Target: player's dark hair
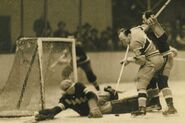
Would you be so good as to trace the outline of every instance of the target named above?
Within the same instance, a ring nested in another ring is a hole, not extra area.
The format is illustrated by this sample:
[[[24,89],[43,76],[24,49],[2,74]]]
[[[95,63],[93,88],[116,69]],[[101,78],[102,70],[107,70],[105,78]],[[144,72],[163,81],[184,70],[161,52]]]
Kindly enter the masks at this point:
[[[125,36],[128,36],[129,33],[131,33],[130,29],[128,29],[122,28],[118,30],[118,34],[121,32],[123,32]]]

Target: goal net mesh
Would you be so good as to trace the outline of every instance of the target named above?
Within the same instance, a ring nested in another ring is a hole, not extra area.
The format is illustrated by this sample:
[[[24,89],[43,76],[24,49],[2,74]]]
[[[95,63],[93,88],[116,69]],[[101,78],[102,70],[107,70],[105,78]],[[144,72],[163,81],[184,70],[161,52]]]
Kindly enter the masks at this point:
[[[76,64],[75,65],[76,59],[74,44],[75,46],[74,40],[70,39],[60,38],[23,38],[17,41],[17,47],[15,56],[13,66],[9,75],[9,77],[4,87],[0,93],[0,117],[11,117],[28,116],[33,115],[34,111],[37,111],[45,107],[50,107],[57,104],[59,98],[61,94],[59,87],[60,81],[67,78],[74,79],[72,80],[77,81],[76,68],[75,70]]]

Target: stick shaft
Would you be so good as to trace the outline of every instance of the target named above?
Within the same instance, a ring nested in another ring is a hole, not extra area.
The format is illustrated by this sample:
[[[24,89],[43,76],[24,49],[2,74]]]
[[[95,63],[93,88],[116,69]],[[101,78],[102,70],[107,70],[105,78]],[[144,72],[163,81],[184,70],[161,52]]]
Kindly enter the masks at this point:
[[[156,19],[166,7],[170,2],[172,0],[167,0],[166,2],[161,8],[154,16]],[[145,30],[148,30],[149,28],[148,24]]]
[[[182,58],[178,57],[173,59],[177,61],[183,61],[181,62],[185,61],[185,58]]]
[[[65,58],[65,57],[67,53],[66,49],[64,49],[63,52],[63,54],[53,63],[52,64],[50,67],[50,68],[54,68],[60,61],[61,59]]]
[[[118,89],[122,75],[123,71],[125,67],[125,63],[127,62],[124,62],[121,67],[120,73],[118,78],[116,86],[116,90],[118,90]],[[129,49],[129,45],[127,45],[127,47],[125,55],[124,60],[126,60],[128,55]]]
[[[157,18],[166,7],[170,2],[172,0],[167,0],[167,1],[161,8],[155,15],[155,18]]]

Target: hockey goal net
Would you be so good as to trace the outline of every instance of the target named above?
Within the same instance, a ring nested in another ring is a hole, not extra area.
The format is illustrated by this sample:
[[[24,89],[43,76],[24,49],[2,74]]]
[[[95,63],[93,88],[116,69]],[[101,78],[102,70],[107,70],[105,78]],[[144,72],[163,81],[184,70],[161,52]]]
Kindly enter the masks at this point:
[[[67,77],[77,82],[76,58],[75,45],[75,40],[66,38],[22,38],[17,41],[16,53],[15,56],[13,66],[11,70],[7,81],[4,87],[0,93],[0,117],[14,117],[29,116],[33,115],[35,111],[48,107],[52,106],[58,103],[58,100],[61,95],[59,87],[59,82]]]

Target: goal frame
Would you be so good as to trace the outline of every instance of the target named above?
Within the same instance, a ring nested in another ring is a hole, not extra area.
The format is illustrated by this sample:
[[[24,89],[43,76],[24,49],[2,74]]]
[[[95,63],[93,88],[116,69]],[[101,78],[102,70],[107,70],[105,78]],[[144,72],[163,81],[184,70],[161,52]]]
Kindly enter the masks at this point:
[[[32,58],[31,60],[32,62],[35,58],[36,54],[38,55],[39,75],[39,79],[40,91],[39,89],[41,103],[40,108],[40,109],[44,109],[45,107],[45,83],[43,69],[43,50],[42,45],[43,47],[43,42],[58,42],[71,43],[71,47],[72,53],[71,57],[72,57],[73,76],[74,82],[77,82],[78,80],[77,71],[76,54],[76,40],[73,38],[67,38],[49,37],[23,37],[16,41],[18,42],[15,43],[20,43],[17,41],[24,40],[35,40],[36,42],[36,48],[34,49],[34,53],[32,54]],[[29,68],[29,69],[24,80],[23,86],[21,90],[21,92],[17,105],[17,109],[8,111],[1,111],[0,114],[0,118],[13,118],[20,117],[33,116],[34,114],[34,112],[25,110],[20,110],[19,111],[22,100],[22,98],[25,92],[25,89],[27,85],[27,81],[29,74],[30,70],[31,72],[32,65],[33,63],[31,62]],[[16,49],[16,54],[18,50],[18,46]],[[10,72],[9,77],[11,73],[12,72]]]
[[[74,81],[76,82],[78,81],[77,70],[76,55],[75,43],[75,39],[69,38],[61,38],[51,37],[47,38],[41,37],[43,38],[38,38],[37,41],[38,48],[39,64],[40,64],[39,67],[40,65],[39,71],[40,69],[40,85],[41,89],[40,87],[41,95],[41,109],[44,109],[45,107],[45,94],[44,90],[45,92],[44,85],[44,77],[42,65],[43,61],[42,55],[43,57],[43,52],[42,43],[45,42],[53,42],[51,41],[57,42],[61,42],[72,43],[72,55],[73,53],[72,57],[73,61],[72,59],[74,72],[73,75],[74,73]]]

